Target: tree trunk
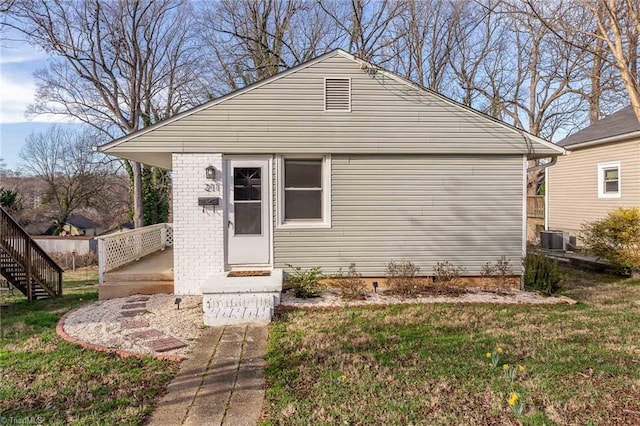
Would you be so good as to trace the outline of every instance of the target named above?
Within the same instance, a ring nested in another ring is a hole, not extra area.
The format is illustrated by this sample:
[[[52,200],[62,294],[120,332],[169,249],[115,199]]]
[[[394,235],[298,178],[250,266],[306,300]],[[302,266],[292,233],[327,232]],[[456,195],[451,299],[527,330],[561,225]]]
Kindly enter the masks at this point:
[[[133,173],[133,198],[134,216],[133,214],[134,227],[137,228],[144,226],[143,208],[142,189],[142,176],[141,163],[131,161],[131,165]]]

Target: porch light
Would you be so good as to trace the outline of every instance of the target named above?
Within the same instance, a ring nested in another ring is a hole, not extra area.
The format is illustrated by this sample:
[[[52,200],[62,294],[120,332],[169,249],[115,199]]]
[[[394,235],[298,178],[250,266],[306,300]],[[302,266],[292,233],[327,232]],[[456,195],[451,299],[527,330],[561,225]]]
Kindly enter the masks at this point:
[[[206,178],[210,180],[214,180],[215,178],[215,173],[216,169],[212,166],[208,166],[206,169]]]

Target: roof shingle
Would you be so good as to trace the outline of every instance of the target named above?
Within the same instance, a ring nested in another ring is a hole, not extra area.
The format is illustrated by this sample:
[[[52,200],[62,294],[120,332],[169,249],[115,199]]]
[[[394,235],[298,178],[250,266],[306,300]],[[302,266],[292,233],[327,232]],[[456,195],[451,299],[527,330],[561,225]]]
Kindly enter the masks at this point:
[[[564,147],[568,147],[574,145],[620,135],[633,132],[640,131],[640,123],[636,117],[632,107],[628,106],[598,121],[597,123],[579,131],[558,142],[557,145]]]

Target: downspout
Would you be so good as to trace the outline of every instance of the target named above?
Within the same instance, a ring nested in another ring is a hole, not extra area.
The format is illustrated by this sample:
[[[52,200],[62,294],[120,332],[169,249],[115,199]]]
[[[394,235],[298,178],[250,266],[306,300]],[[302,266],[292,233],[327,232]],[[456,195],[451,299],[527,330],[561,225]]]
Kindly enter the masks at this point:
[[[527,169],[527,173],[547,168],[556,164],[557,160],[557,156],[552,156],[551,161],[543,164],[539,164],[535,166],[531,167]],[[524,139],[528,149],[528,154],[533,154],[533,144],[527,133],[523,131],[522,135]]]
[[[551,160],[545,163],[534,166],[526,169],[527,174],[535,171],[545,169],[552,166],[556,164],[558,155],[550,156]],[[545,205],[544,224],[545,230],[548,230],[548,195],[549,191],[548,184],[545,184]],[[533,153],[533,144],[529,137],[526,133],[522,133],[523,137],[528,148],[528,153],[531,154]],[[545,176],[545,182],[549,182],[547,176]]]
[[[546,162],[548,163],[541,164],[528,168],[527,171],[528,173],[549,167],[555,165],[557,161],[557,156],[553,156],[551,160],[552,161]]]

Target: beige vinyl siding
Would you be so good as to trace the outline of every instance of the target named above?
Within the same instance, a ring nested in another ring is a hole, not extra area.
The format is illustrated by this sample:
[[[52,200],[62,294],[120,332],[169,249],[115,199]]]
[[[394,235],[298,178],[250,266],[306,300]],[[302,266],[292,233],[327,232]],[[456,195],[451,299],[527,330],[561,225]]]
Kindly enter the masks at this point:
[[[590,222],[603,217],[610,211],[621,206],[640,206],[640,140],[636,139],[629,141],[577,149],[566,156],[558,157],[557,164],[551,167],[549,171],[548,198],[548,218],[549,228],[568,231],[577,236],[583,223]],[[598,198],[598,163],[606,163],[620,161],[620,178],[621,198]]]
[[[339,267],[347,268],[351,262],[355,262],[359,271],[366,276],[382,276],[389,261],[407,259],[420,266],[424,275],[431,275],[436,262],[449,261],[466,268],[469,275],[479,275],[483,265],[504,255],[511,259],[516,275],[521,271],[523,212],[523,156],[452,156],[448,155],[384,156],[332,155],[332,183],[331,229],[290,229],[274,227],[274,253],[275,267],[282,268],[289,264],[305,267],[321,266],[325,273],[335,273]],[[277,194],[277,176],[274,175],[274,194]]]
[[[179,152],[210,152],[263,154],[282,153],[370,153],[523,154],[528,151],[523,135],[514,130],[422,90],[398,81],[380,72],[372,76],[363,71],[359,63],[337,54],[278,79],[144,133],[107,150],[110,154],[126,156],[130,153]],[[351,111],[324,111],[324,86],[325,78],[351,78]],[[537,143],[536,150],[540,153],[558,153]]]

